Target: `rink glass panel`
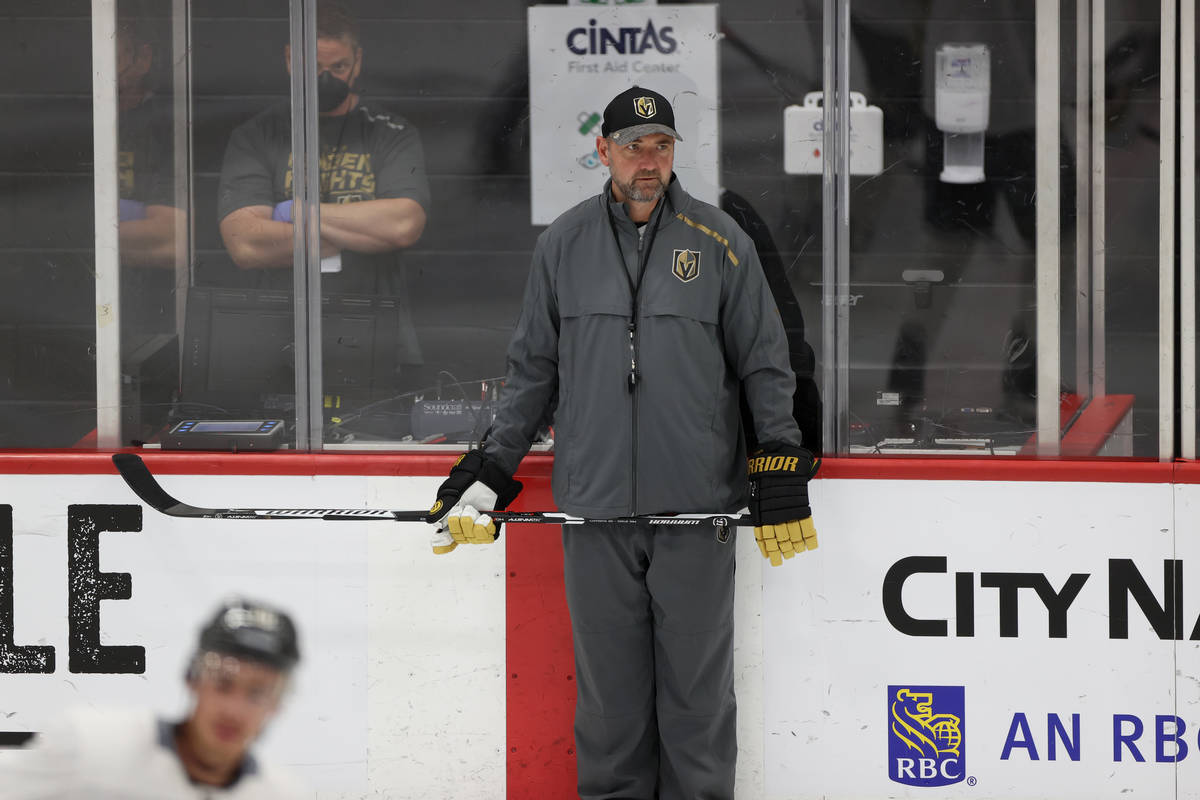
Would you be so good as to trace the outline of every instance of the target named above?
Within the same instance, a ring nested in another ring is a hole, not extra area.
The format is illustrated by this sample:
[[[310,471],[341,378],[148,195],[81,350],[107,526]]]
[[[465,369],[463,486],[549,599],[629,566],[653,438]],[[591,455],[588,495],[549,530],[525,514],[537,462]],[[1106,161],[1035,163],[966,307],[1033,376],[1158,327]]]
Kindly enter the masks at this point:
[[[891,438],[1026,441],[1034,426],[1036,360],[1034,222],[1033,10],[1028,4],[864,2],[848,5],[849,86],[882,112],[883,174],[852,176],[850,184],[849,322],[848,393],[833,400],[847,422],[833,448],[843,453]],[[346,374],[386,375],[390,354],[374,350],[391,312],[329,294],[323,407],[307,409],[325,421],[324,444],[412,447],[438,431],[412,423],[417,402],[468,402],[468,419],[505,371],[504,359],[540,226],[530,225],[527,3],[394,3],[360,0],[355,5],[365,59],[358,86],[365,101],[400,114],[420,132],[431,198],[424,234],[400,259],[397,281],[422,359],[396,381],[346,387]],[[151,191],[184,219],[161,266],[122,265],[122,442],[153,441],[180,418],[295,418],[293,324],[289,288],[233,263],[218,233],[217,187],[230,132],[267,107],[291,98],[283,48],[289,38],[288,2],[138,3],[121,0],[117,13],[139,21],[154,51],[145,79],[160,110],[144,139],[164,173]],[[90,4],[79,0],[19,3],[4,31],[11,74],[24,76],[7,91],[0,246],[5,252],[0,295],[0,447],[87,447],[96,412]],[[1158,9],[1130,3],[1105,6],[1104,343],[1079,376],[1078,353],[1092,353],[1092,328],[1077,321],[1076,174],[1080,160],[1075,124],[1077,8],[1061,7],[1061,389],[1089,400],[1096,395],[1093,358],[1104,367],[1103,393],[1133,395],[1133,455],[1153,456],[1157,437]],[[762,224],[819,360],[823,354],[822,189],[820,176],[786,173],[781,139],[785,109],[822,87],[823,3],[759,1],[720,6],[720,172],[722,187],[749,205]],[[935,109],[936,50],[946,43],[986,43],[990,56],[989,124],[983,138],[985,181],[952,185],[939,179],[946,152]],[[478,415],[443,443],[460,446],[481,434]],[[172,55],[183,42],[191,49],[186,71]]]
[[[847,438],[853,452],[902,453],[1015,452],[1026,446],[1037,429],[1037,248],[1036,129],[1053,121],[1039,118],[1035,105],[1035,23],[1033,3],[903,3],[857,0],[850,5],[850,87],[883,111],[883,169],[879,175],[852,175],[850,187],[850,342]],[[1158,233],[1159,21],[1157,4],[1098,4],[1096,13],[1104,13],[1103,150],[1093,153],[1089,118],[1079,130],[1075,107],[1093,102],[1090,70],[1080,76],[1077,61],[1077,4],[1062,3],[1059,26],[1060,109],[1059,182],[1061,393],[1086,405],[1109,395],[1132,395],[1132,444],[1121,454],[1154,457],[1158,451]],[[938,52],[945,47],[990,60],[990,83],[983,92],[988,114],[984,125],[955,127],[955,118],[971,120],[973,97],[951,81],[939,82]],[[957,183],[948,165],[961,165],[964,128],[982,138],[982,181]],[[1103,231],[1088,230],[1093,202],[1104,212]],[[1102,177],[1076,191],[1080,167]],[[1083,245],[1077,243],[1082,214]]]

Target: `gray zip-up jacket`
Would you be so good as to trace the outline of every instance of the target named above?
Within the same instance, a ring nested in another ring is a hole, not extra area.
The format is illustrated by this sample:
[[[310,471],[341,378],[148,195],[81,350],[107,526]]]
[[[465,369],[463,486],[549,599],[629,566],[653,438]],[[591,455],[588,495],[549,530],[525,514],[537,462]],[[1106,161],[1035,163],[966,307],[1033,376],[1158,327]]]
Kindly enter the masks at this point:
[[[759,442],[800,443],[800,433],[791,412],[794,383],[783,326],[750,238],[721,210],[688,196],[674,177],[641,236],[622,205],[612,201],[610,186],[563,214],[537,239],[521,315],[508,348],[506,381],[484,452],[511,475],[527,452],[539,426],[553,410],[555,451],[552,487],[557,506],[566,513],[593,518],[662,513],[731,513],[746,504],[747,473],[739,410],[739,389],[744,386]],[[649,248],[639,285],[638,272],[643,248]]]

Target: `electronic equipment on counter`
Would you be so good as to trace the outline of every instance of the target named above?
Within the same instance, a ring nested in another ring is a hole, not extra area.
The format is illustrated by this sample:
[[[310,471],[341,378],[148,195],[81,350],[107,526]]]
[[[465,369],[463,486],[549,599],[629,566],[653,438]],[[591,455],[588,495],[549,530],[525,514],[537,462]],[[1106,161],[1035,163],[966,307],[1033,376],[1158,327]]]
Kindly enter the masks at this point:
[[[462,399],[429,400],[421,399],[413,404],[410,420],[411,434],[416,441],[423,441],[439,436],[451,441],[478,441],[495,419],[495,405],[489,400],[470,401]]]
[[[191,419],[181,421],[162,437],[161,449],[189,450],[256,451],[274,451],[282,446],[285,427],[283,420],[200,420]]]
[[[282,290],[195,287],[189,290],[186,320],[181,399],[186,403],[202,403],[235,412],[244,418],[285,416],[295,403],[294,305],[292,292]],[[321,297],[323,392],[347,407],[358,407],[396,394],[397,370],[402,357],[400,343],[406,301],[402,297],[341,294],[326,294]]]

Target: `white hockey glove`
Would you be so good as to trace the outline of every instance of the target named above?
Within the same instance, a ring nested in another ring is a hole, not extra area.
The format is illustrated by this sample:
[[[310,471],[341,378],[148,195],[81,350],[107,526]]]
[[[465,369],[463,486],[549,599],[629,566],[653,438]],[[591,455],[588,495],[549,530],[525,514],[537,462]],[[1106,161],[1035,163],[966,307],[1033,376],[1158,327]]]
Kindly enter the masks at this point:
[[[498,538],[502,523],[497,525],[487,512],[507,507],[523,488],[521,483],[506,475],[502,469],[476,449],[461,456],[453,467],[447,480],[439,487],[437,500],[430,511],[430,520],[436,526],[431,543],[434,554],[445,554],[454,550],[458,544],[490,544]]]

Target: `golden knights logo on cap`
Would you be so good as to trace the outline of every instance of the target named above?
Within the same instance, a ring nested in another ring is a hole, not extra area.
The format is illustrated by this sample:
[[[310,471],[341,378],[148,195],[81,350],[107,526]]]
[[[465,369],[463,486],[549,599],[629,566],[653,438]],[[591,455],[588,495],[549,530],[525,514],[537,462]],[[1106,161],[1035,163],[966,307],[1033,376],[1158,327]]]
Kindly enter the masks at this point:
[[[700,273],[700,252],[686,249],[676,249],[673,254],[672,269],[672,274],[682,282],[686,283],[695,279]]]
[[[654,98],[646,96],[642,96],[634,99],[634,109],[636,114],[640,117],[650,119],[656,115],[656,106]]]

